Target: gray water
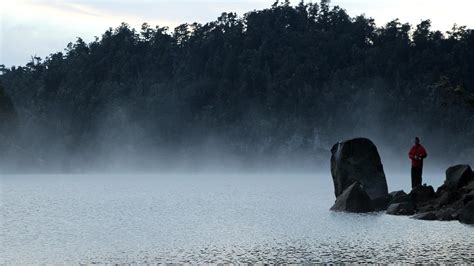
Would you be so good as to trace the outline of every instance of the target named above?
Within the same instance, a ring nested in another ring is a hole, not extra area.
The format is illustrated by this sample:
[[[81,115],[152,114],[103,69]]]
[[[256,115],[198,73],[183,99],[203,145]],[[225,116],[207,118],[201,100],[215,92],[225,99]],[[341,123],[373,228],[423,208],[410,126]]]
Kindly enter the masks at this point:
[[[321,262],[401,262],[416,263],[439,262],[474,262],[474,227],[455,222],[421,221],[379,213],[362,215],[330,212],[329,208],[334,202],[333,189],[329,175],[235,175],[194,175],[0,175],[0,263],[18,264],[59,263],[140,263],[171,262],[211,263],[224,262],[300,263]],[[404,181],[397,186],[403,188],[409,181]],[[397,188],[395,184],[388,183],[392,190]]]

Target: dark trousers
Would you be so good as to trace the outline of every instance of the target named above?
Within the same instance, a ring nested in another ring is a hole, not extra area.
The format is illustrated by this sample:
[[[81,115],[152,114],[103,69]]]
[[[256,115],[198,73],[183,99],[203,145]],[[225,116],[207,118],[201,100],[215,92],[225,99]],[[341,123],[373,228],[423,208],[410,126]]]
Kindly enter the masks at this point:
[[[411,170],[411,174],[412,188],[423,185],[422,184],[422,167],[412,167]]]

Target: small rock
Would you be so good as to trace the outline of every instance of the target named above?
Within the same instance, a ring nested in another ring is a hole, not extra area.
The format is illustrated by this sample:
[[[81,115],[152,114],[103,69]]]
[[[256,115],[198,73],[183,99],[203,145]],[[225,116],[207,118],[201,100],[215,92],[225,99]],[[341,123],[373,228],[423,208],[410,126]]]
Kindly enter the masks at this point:
[[[372,205],[375,211],[382,211],[386,210],[390,203],[392,199],[392,196],[389,194],[386,195],[381,197],[375,198],[377,199],[372,200]]]
[[[461,211],[458,218],[460,222],[468,224],[474,224],[474,201],[470,201]]]
[[[456,201],[446,206],[447,207],[452,208],[456,210],[459,210],[463,208],[465,204],[464,204],[462,200],[457,200],[459,201]]]
[[[452,208],[446,208],[444,209],[438,210],[436,213],[438,220],[445,221],[449,221],[456,220],[458,216],[459,213],[454,209]]]
[[[446,178],[445,183],[449,189],[456,189],[468,184],[471,181],[472,177],[472,170],[470,166],[468,165],[457,165],[449,167],[446,171]]]
[[[435,193],[438,198],[440,196],[447,191],[447,189],[448,189],[446,184],[444,184],[439,187],[438,188]]]
[[[396,197],[408,195],[402,190],[397,190],[399,191],[393,191],[388,194],[395,198]]]
[[[415,212],[415,206],[410,202],[402,202],[400,203],[396,203],[392,204],[388,207],[386,212],[387,214],[396,215],[413,215]]]
[[[412,199],[416,205],[426,202],[429,200],[433,199],[435,197],[435,193],[433,187],[424,185],[423,186],[419,186],[414,188],[410,193],[409,195]]]
[[[402,190],[398,191],[395,191],[388,194],[392,196],[392,200],[391,200],[389,205],[391,204],[405,202],[411,202],[411,197]]]
[[[460,199],[460,194],[456,191],[452,191],[446,190],[445,192],[440,195],[438,199],[436,200],[439,206],[445,206],[450,204]]]
[[[438,219],[435,213],[431,211],[427,212],[426,212],[415,214],[412,218],[420,220],[436,220]]]
[[[419,207],[417,207],[418,212],[422,213],[425,212],[429,212],[434,210],[437,208],[434,205],[430,204],[426,204],[426,205]]]
[[[331,210],[336,211],[341,211],[359,213],[370,212],[374,210],[371,204],[371,199],[362,187],[359,182],[355,182],[345,190],[342,194],[338,196],[335,203],[331,208]]]
[[[464,195],[463,194],[462,200],[464,204],[466,204],[474,199],[474,190],[470,192]]]
[[[463,187],[464,190],[469,191],[473,191],[474,189],[474,180],[472,180],[472,181],[467,184],[467,185]],[[474,179],[473,177],[472,179]]]

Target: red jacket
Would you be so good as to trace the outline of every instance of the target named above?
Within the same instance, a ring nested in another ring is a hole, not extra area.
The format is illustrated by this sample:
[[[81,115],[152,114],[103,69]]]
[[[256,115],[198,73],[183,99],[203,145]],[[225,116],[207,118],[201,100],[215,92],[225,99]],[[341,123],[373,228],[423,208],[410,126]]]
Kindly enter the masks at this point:
[[[427,153],[424,147],[420,144],[416,144],[410,149],[409,154],[409,158],[411,159],[412,163],[412,167],[419,168],[423,167],[423,159],[427,157]]]

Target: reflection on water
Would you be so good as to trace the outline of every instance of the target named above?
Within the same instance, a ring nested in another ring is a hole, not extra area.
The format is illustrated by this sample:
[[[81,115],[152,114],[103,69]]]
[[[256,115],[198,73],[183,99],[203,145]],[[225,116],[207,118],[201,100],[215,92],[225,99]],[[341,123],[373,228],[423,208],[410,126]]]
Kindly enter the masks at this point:
[[[474,262],[474,227],[461,224],[457,222],[419,221],[407,218],[377,214],[360,215],[329,212],[329,208],[334,201],[331,180],[327,174],[315,175],[278,176],[246,175],[199,175],[98,176],[94,175],[0,176],[0,211],[1,215],[0,234],[0,263],[105,263],[204,262],[283,263],[340,262],[407,262],[411,263],[444,262]]]

